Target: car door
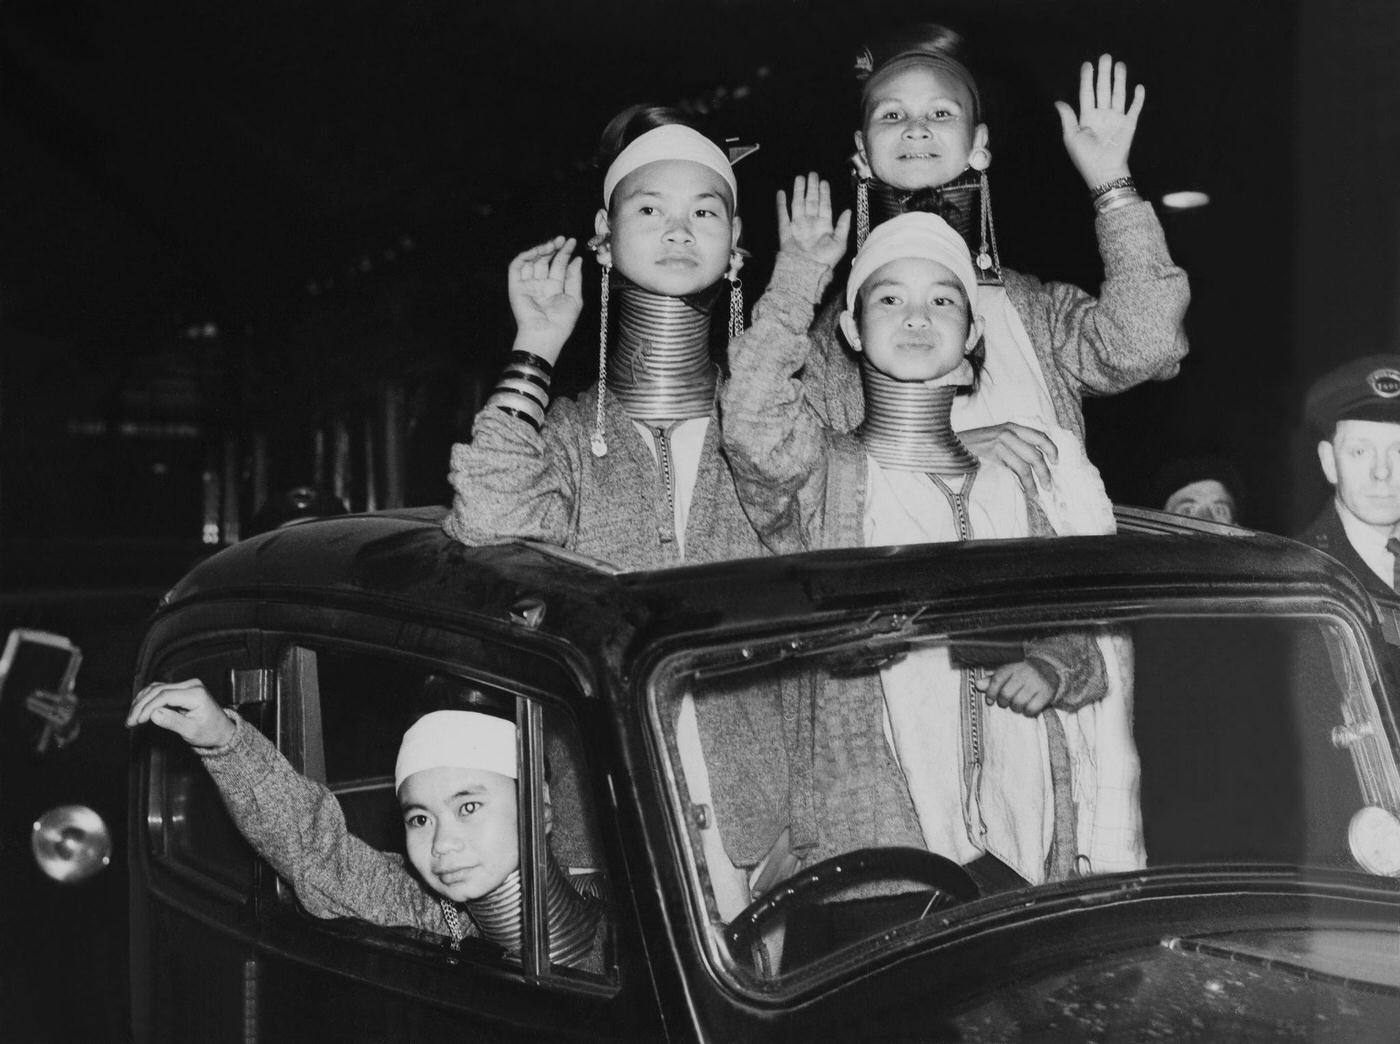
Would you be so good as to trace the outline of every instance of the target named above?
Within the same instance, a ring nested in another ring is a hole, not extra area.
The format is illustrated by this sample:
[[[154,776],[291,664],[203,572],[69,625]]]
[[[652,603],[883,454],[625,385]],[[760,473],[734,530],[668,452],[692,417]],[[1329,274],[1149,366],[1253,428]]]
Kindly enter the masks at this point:
[[[258,883],[264,869],[230,820],[198,756],[176,738],[151,727],[137,732],[130,772],[130,969],[133,1037],[138,1041],[193,1039],[243,1042],[258,970],[255,945]],[[265,679],[258,633],[233,632],[182,643],[159,660],[144,681],[198,678],[221,705],[238,707],[253,726],[271,730],[270,703],[261,700],[257,685]]]
[[[180,1032],[155,1037],[256,1040],[480,1040],[654,1037],[659,1027],[647,975],[633,922],[618,894],[623,880],[606,869],[617,864],[616,841],[597,812],[607,788],[573,683],[553,658],[477,637],[395,624],[391,643],[382,620],[369,620],[357,636],[352,615],[326,613],[287,632],[262,632],[258,644],[265,667],[229,667],[228,694],[300,772],[330,788],[351,832],[376,849],[402,852],[404,828],[395,803],[391,773],[400,735],[417,714],[455,691],[511,707],[521,733],[521,850],[526,901],[542,878],[524,852],[550,850],[568,871],[608,895],[606,920],[587,968],[552,963],[538,946],[514,953],[472,937],[454,949],[440,936],[358,920],[315,918],[263,861],[245,852],[230,860],[240,841],[207,784],[190,771],[172,788],[181,752],[162,754],[164,787],[149,786],[148,822],[170,822],[165,842],[189,871],[191,849],[208,840],[227,849],[204,872],[201,918],[162,908],[152,948],[157,965],[150,1025]],[[213,1003],[190,1009],[176,995],[194,988],[190,971],[172,973],[165,965],[176,956],[179,964],[209,978]],[[170,845],[185,831],[195,843]],[[535,930],[527,913],[525,936]]]

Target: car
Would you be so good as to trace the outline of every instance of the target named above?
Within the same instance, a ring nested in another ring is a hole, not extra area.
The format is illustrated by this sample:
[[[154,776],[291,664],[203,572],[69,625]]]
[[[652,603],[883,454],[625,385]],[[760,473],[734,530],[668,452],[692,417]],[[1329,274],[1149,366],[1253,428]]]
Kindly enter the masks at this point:
[[[131,1006],[135,1040],[1390,1039],[1400,1022],[1400,739],[1394,655],[1379,608],[1336,562],[1292,540],[1124,508],[1118,534],[819,552],[627,574],[585,557],[524,541],[469,549],[441,531],[441,511],[415,510],[318,520],[241,542],[196,566],[162,600],[140,651],[136,684],[194,678],[272,741],[300,773],[326,784],[352,831],[378,849],[403,851],[391,770],[401,731],[427,706],[435,678],[510,701],[519,734],[523,900],[519,947],[352,919],[314,917],[238,833],[199,758],[169,731],[135,730],[129,783]],[[997,840],[995,862],[877,841],[886,812],[816,691],[864,701],[909,664],[952,690],[986,746],[962,763],[899,745],[887,724],[888,753],[915,779],[973,792],[992,849],[998,818],[1029,815],[1028,855]],[[562,865],[601,872],[608,903],[601,960],[592,968],[549,959],[542,866],[548,848]],[[981,698],[981,680],[1039,649],[1074,644],[1089,666],[1085,708],[1026,717]],[[1029,744],[999,768],[993,737],[1018,728]],[[1006,773],[1029,773],[1026,795],[996,791]],[[975,765],[979,779],[949,784],[948,764]]]

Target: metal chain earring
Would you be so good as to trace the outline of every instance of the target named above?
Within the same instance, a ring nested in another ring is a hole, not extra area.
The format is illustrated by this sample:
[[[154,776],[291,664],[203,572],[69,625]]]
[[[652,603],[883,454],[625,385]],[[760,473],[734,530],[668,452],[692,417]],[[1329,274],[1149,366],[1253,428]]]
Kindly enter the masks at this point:
[[[856,184],[856,244],[857,250],[863,245],[869,233],[870,225],[869,200],[869,178],[858,178]]]
[[[594,431],[590,440],[591,451],[595,457],[602,458],[608,453],[608,447],[605,434],[605,414],[607,367],[607,348],[609,305],[609,291],[611,263],[603,263],[602,268],[600,295],[599,357],[599,370]]]

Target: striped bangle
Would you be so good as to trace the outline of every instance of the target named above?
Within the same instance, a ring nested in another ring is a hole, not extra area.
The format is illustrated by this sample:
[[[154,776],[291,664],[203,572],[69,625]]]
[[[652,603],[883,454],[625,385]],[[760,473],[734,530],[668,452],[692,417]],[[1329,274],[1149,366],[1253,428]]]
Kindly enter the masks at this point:
[[[1100,214],[1141,200],[1141,197],[1135,188],[1129,187],[1124,187],[1112,190],[1094,199],[1093,204],[1095,211]]]
[[[511,415],[526,420],[538,431],[542,430],[545,413],[550,401],[549,392],[553,366],[545,360],[528,352],[516,350],[512,352],[504,371],[487,403]]]
[[[1091,189],[1090,194],[1091,201],[1096,201],[1101,197],[1115,190],[1127,188],[1136,191],[1136,184],[1134,178],[1130,175],[1125,175],[1103,183]]]
[[[507,391],[497,390],[487,399],[487,405],[507,414],[527,421],[537,432],[542,430],[544,418],[544,410],[536,400],[529,396]]]

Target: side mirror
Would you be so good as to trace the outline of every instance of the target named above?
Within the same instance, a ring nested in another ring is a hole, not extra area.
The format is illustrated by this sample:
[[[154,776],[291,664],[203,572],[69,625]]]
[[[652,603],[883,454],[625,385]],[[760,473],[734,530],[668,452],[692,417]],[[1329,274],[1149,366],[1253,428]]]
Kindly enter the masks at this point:
[[[40,630],[17,628],[10,631],[0,658],[0,701],[10,700],[25,701],[29,711],[43,726],[35,744],[36,751],[42,754],[57,735],[61,742],[74,718],[76,706],[73,690],[82,655],[81,650],[64,636]],[[20,720],[19,714],[10,714],[10,720]]]

